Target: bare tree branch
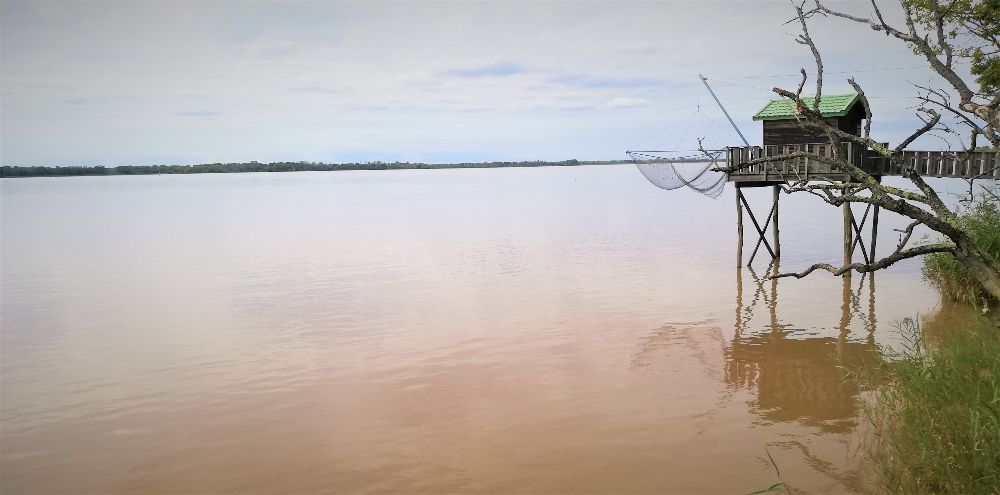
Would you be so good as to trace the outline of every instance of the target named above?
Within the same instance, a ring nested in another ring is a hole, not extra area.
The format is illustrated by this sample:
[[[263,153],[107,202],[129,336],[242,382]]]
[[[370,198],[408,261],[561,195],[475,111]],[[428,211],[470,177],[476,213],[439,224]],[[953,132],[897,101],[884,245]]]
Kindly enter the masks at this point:
[[[797,5],[791,0],[796,12],[801,25],[802,33],[796,40],[798,43],[806,45],[809,47],[814,57],[816,66],[816,90],[813,103],[813,110],[818,112],[822,94],[823,76],[823,62],[819,51],[809,34],[805,16],[801,5]],[[803,68],[801,71],[804,77],[806,72]],[[801,94],[801,88],[802,84],[800,84],[799,94]]]
[[[863,136],[866,138],[870,138],[870,130],[872,118],[872,114],[868,100],[863,90],[857,82],[852,77],[847,80],[852,87],[859,95],[861,101],[865,112],[865,123]]]
[[[905,139],[894,149],[894,153],[899,153],[915,140],[935,127],[941,119],[941,115],[933,109],[921,109],[920,110],[931,116],[931,118],[926,121],[924,125],[915,131]]]
[[[852,270],[862,274],[886,268],[902,260],[934,253],[943,253],[956,254],[956,248],[953,244],[943,243],[920,246],[896,252],[882,259],[872,263],[854,263],[838,267],[827,263],[819,263],[812,265],[802,272],[788,273],[780,273],[770,278],[779,278],[792,277],[800,279],[819,269],[825,270],[838,277]]]
[[[955,4],[954,0],[952,1],[950,6],[946,9],[942,10],[937,0],[932,0],[931,4],[934,11],[934,23],[939,47],[945,55],[945,66],[950,69],[952,68],[953,56],[953,51],[951,46],[947,41],[945,36],[944,27],[945,18],[948,13]]]
[[[975,101],[976,94],[952,67],[952,47],[944,36],[943,27],[939,41],[939,50],[945,54],[945,61],[940,60],[928,37],[923,37],[918,33],[909,0],[899,0],[904,16],[906,27],[905,31],[892,27],[886,22],[874,0],[872,4],[876,14],[877,20],[847,14],[827,8],[819,0],[815,0],[817,12],[869,25],[871,29],[885,33],[909,44],[927,60],[933,70],[948,82],[959,95],[960,101],[958,108],[983,120],[992,132],[984,133],[994,146],[1000,146],[1000,135],[997,131],[1000,127],[1000,99],[986,104]],[[935,0],[934,6],[938,21],[943,22],[945,13],[941,12]]]
[[[975,181],[992,175],[994,171],[1000,169],[1000,166],[996,166],[979,174],[969,179],[965,179],[969,185],[969,198],[966,200],[972,202],[975,199],[974,194],[974,187]],[[990,191],[984,187],[982,188],[988,192]]]
[[[896,230],[902,234],[898,243],[896,251],[901,251],[905,247],[913,233],[915,227],[922,224],[919,220],[915,220],[908,225],[904,230]]]

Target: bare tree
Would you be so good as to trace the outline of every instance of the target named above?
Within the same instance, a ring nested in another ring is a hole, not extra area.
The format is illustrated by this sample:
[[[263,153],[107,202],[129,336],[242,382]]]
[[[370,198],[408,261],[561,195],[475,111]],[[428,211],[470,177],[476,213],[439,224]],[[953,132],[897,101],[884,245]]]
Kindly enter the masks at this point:
[[[851,179],[849,183],[795,179],[783,187],[787,193],[804,192],[816,195],[831,205],[862,203],[878,206],[910,219],[895,250],[886,257],[866,263],[854,263],[839,267],[824,263],[815,264],[799,273],[783,273],[775,276],[802,278],[819,269],[840,275],[853,271],[864,273],[886,268],[899,261],[932,253],[947,253],[959,260],[994,299],[1000,300],[1000,264],[978,248],[968,234],[960,226],[956,215],[914,168],[903,163],[901,151],[916,139],[934,129],[951,130],[942,123],[942,111],[959,118],[971,131],[968,151],[974,150],[977,136],[983,136],[996,147],[1000,147],[1000,98],[996,86],[980,77],[980,91],[973,91],[954,68],[955,55],[971,56],[965,47],[957,51],[952,41],[957,24],[967,23],[970,16],[955,12],[956,8],[970,9],[978,6],[973,0],[954,0],[947,5],[940,5],[937,0],[899,0],[907,27],[900,30],[889,25],[873,0],[874,19],[834,11],[815,0],[815,7],[806,12],[805,3],[793,5],[802,32],[795,41],[808,47],[814,56],[816,69],[815,94],[811,107],[803,101],[802,94],[807,78],[805,69],[796,92],[773,87],[775,93],[794,102],[797,109],[797,122],[802,127],[823,133],[831,143],[832,157],[800,151],[754,159],[725,170],[731,172],[757,165],[804,158],[829,164],[846,173]],[[910,45],[916,53],[926,58],[931,68],[947,82],[959,97],[955,103],[947,91],[930,87],[918,88],[923,105],[917,110],[922,125],[894,148],[890,150],[870,136],[872,115],[867,97],[859,84],[851,78],[847,80],[858,94],[866,114],[866,124],[861,136],[842,131],[825,120],[819,110],[824,68],[821,54],[808,31],[808,20],[816,15],[837,17],[864,24]],[[915,191],[885,185],[844,155],[842,145],[847,141],[872,150],[903,172],[903,176],[915,186]],[[917,226],[924,226],[943,235],[945,241],[909,247],[908,242]],[[974,35],[981,34],[983,46],[993,44],[999,49],[993,25],[981,32],[974,27],[961,27]],[[931,26],[934,33],[921,33],[918,26]]]
[[[943,3],[937,0],[899,0],[906,28],[896,28],[886,22],[877,4],[873,1],[874,18],[868,18],[829,9],[818,0],[814,0],[815,8],[799,16],[806,17],[817,15],[832,16],[868,25],[871,29],[904,42],[929,63],[930,68],[944,79],[958,96],[957,103],[947,92],[940,89],[919,86],[921,100],[958,118],[971,129],[970,143],[974,149],[978,135],[986,137],[994,147],[1000,147],[1000,95],[997,91],[997,55],[1000,51],[1000,15],[995,1],[951,0]],[[973,65],[973,72],[980,72],[980,91],[975,91],[955,69],[956,58],[967,58]]]

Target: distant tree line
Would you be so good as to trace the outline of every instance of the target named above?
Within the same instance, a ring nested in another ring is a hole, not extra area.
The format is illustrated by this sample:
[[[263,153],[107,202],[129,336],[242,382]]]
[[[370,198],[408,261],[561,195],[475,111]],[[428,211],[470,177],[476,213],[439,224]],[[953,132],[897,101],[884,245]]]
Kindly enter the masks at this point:
[[[626,160],[594,161],[581,161],[572,159],[561,161],[476,162],[436,164],[404,162],[374,162],[329,164],[320,162],[271,162],[217,163],[190,165],[160,165],[138,166],[127,165],[111,167],[99,166],[62,166],[58,167],[40,166],[0,166],[0,177],[8,178],[21,177],[74,176],[131,175],[226,173],[316,171],[423,169],[475,168],[565,166],[630,163]]]

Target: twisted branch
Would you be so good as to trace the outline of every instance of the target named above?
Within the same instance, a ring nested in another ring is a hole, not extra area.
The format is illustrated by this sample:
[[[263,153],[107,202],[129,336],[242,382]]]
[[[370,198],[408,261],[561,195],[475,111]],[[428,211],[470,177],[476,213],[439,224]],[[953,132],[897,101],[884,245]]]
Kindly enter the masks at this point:
[[[800,279],[819,269],[830,272],[835,276],[839,276],[853,270],[859,273],[866,273],[886,268],[902,260],[934,253],[943,253],[956,254],[955,245],[950,243],[940,243],[920,246],[905,250],[898,250],[886,257],[873,263],[854,263],[837,267],[828,263],[817,263],[800,272],[779,273],[770,278],[779,278],[792,277]]]

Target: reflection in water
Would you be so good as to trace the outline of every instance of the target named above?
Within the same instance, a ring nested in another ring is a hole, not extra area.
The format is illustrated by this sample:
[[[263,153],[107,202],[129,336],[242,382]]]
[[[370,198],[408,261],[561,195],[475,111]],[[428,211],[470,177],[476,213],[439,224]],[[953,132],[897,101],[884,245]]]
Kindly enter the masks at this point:
[[[768,446],[783,449],[813,470],[841,483],[841,488],[863,493],[866,486],[858,445],[851,446],[850,436],[858,425],[858,383],[847,376],[850,370],[873,365],[881,357],[875,341],[875,288],[873,273],[862,277],[856,289],[852,289],[852,276],[842,277],[841,310],[837,336],[815,336],[788,323],[780,323],[778,316],[778,279],[767,277],[780,272],[776,259],[767,268],[762,278],[752,267],[748,269],[754,290],[749,302],[744,306],[742,268],[737,270],[736,327],[732,341],[725,348],[725,381],[732,389],[753,391],[755,397],[747,404],[759,418],[757,424],[764,426],[785,423],[795,423],[844,438],[844,445],[854,462],[835,462],[801,439],[770,441]],[[762,304],[769,314],[766,331],[755,333],[748,328],[754,312]],[[866,335],[860,340],[850,338],[850,326],[853,319],[859,320]],[[862,310],[862,293],[867,295],[866,311]]]
[[[737,268],[735,326],[731,340],[709,322],[663,325],[640,342],[631,360],[631,369],[675,379],[680,373],[705,377],[702,387],[717,379],[725,388],[714,393],[706,388],[697,391],[705,398],[702,411],[689,420],[695,435],[706,439],[725,428],[725,419],[734,405],[746,406],[753,434],[741,433],[747,457],[766,449],[777,457],[791,487],[811,493],[862,493],[869,490],[858,433],[859,396],[864,390],[848,376],[851,369],[874,366],[881,357],[876,341],[875,292],[874,275],[844,277],[841,282],[839,316],[833,323],[834,335],[782,320],[779,311],[779,280],[768,277],[780,270],[774,261],[760,274],[752,268]],[[818,473],[830,484],[816,486],[808,473]],[[770,469],[769,461],[761,456],[761,469]],[[862,329],[859,335],[851,336],[851,328]],[[723,355],[723,366],[719,366],[718,355]]]
[[[762,278],[751,267],[749,271],[754,289],[748,305],[743,306],[742,273],[737,273],[737,326],[732,342],[725,348],[726,368],[726,381],[731,387],[756,389],[756,401],[753,405],[764,421],[797,421],[803,424],[817,426],[826,431],[848,432],[856,423],[858,387],[852,380],[845,379],[846,370],[879,358],[874,338],[874,273],[862,278],[856,290],[852,290],[850,277],[843,277],[842,310],[838,336],[811,336],[789,324],[778,323],[778,280],[766,276],[778,272],[778,264],[772,261]],[[768,310],[770,324],[767,332],[755,334],[748,330],[748,323],[761,302]],[[849,338],[849,326],[853,318],[860,319],[867,333],[862,341]],[[867,313],[861,311],[861,294],[867,292],[868,298]]]
[[[943,302],[938,310],[922,318],[920,322],[921,334],[932,348],[937,348],[957,334],[966,332],[970,329],[977,328],[980,317],[975,309],[963,304],[951,302]]]

